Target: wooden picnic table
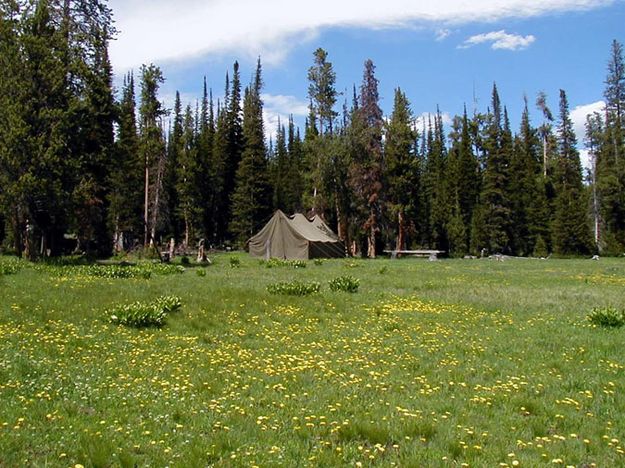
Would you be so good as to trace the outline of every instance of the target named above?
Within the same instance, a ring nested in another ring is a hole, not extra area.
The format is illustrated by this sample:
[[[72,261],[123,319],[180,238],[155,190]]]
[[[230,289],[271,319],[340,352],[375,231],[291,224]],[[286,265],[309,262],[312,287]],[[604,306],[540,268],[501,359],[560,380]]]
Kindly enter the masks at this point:
[[[429,260],[433,261],[438,259],[438,255],[446,253],[445,251],[435,250],[428,250],[422,249],[424,250],[384,250],[385,253],[391,253],[391,259],[396,259],[400,255],[406,255],[419,256],[423,257],[425,256],[429,257]]]

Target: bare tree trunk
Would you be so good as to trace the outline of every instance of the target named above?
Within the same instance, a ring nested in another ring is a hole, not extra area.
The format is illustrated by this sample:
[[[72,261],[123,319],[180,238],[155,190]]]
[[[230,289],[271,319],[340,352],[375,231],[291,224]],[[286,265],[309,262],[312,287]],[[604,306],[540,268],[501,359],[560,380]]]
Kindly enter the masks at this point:
[[[21,219],[19,208],[16,207],[13,214],[14,218],[12,223],[13,231],[13,240],[15,252],[18,257],[22,257],[24,244],[23,235],[25,228]]]
[[[396,248],[398,250],[404,250],[405,238],[405,228],[403,212],[399,211],[398,216],[398,235],[397,239]]]
[[[377,226],[375,213],[371,210],[369,222],[370,223],[369,230],[369,235],[367,240],[368,242],[368,246],[367,256],[370,258],[376,258],[376,251],[375,247],[376,241],[376,228]]]
[[[189,231],[190,231],[189,220],[188,212],[186,209],[184,219],[185,223],[184,244],[184,248],[185,252],[187,251],[189,244],[189,236],[190,238]]]
[[[157,177],[154,191],[155,193],[154,204],[152,212],[152,216],[150,230],[150,246],[154,246],[157,222],[160,209],[160,195],[162,183],[163,174],[165,167],[165,158],[163,153],[159,157],[157,172]]]
[[[543,137],[543,174],[546,179],[547,176],[547,138],[545,134]]]

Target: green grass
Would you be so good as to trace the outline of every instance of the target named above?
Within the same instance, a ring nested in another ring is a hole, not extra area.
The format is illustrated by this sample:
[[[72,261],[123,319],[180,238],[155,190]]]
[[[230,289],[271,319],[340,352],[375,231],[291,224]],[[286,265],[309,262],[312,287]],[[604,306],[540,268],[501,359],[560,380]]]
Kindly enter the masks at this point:
[[[111,277],[80,267],[12,264],[10,274],[0,274],[0,467],[9,466],[219,466],[392,466],[493,466],[506,465],[621,466],[625,464],[625,330],[593,326],[587,318],[594,308],[625,308],[625,261],[617,259],[585,260],[448,260],[432,263],[420,260],[330,260],[308,263],[306,268],[269,268],[241,254],[219,255],[201,277],[192,265],[182,274]],[[152,301],[161,296],[180,296],[183,308],[168,316],[165,327],[139,330],[107,323],[104,312],[117,304]],[[271,295],[268,285],[294,280],[325,284],[320,292],[306,297]],[[348,275],[360,281],[357,295],[325,288],[329,279]],[[241,259],[236,269],[231,258]]]

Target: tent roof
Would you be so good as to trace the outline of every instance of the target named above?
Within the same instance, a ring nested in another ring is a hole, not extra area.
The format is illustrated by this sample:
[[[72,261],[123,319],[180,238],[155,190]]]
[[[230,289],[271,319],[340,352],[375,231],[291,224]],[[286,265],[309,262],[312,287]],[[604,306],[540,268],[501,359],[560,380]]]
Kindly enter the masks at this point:
[[[290,226],[301,236],[307,240],[317,242],[334,242],[338,241],[338,238],[319,216],[315,216],[310,220],[300,213],[297,213],[291,216],[285,216],[288,220]]]

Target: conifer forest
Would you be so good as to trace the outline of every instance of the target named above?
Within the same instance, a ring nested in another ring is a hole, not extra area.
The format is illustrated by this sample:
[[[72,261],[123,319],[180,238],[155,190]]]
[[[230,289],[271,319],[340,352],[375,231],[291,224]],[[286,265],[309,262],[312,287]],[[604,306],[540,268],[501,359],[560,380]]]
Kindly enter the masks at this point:
[[[625,252],[625,67],[622,44],[615,40],[605,51],[604,111],[588,115],[585,135],[575,135],[565,89],[556,96],[526,96],[519,128],[511,128],[509,113],[494,83],[488,107],[456,115],[448,126],[439,112],[418,120],[410,107],[420,96],[408,96],[398,87],[395,91],[391,115],[382,114],[375,63],[368,59],[363,66],[362,81],[353,86],[353,96],[339,96],[330,52],[319,48],[312,53],[308,77],[309,114],[302,128],[291,118],[274,129],[263,128],[263,70],[260,57],[255,70],[241,70],[235,60],[223,83],[204,83],[196,102],[182,102],[179,94],[172,109],[165,108],[158,95],[165,78],[157,64],[147,64],[125,76],[121,89],[114,89],[108,46],[116,34],[112,12],[102,0],[10,0],[0,3],[0,238],[4,251],[32,259],[78,251],[105,258],[116,252],[169,243],[172,237],[181,250],[194,250],[201,239],[214,248],[243,248],[247,240],[265,224],[275,210],[319,214],[333,228],[352,255],[374,257],[386,249],[428,248],[447,251],[452,256],[495,254],[522,256],[618,254]],[[584,171],[577,147],[583,141],[590,150],[591,168]]]

